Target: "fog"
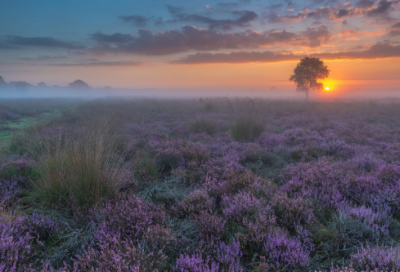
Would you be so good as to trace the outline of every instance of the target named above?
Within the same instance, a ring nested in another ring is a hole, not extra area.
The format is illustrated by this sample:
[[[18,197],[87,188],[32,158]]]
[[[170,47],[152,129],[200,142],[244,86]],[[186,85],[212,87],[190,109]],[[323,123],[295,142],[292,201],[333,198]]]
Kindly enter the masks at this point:
[[[33,86],[33,85],[21,87],[14,84],[0,84],[0,98],[58,98],[62,97],[77,98],[85,98],[87,99],[109,97],[156,98],[172,98],[177,99],[209,97],[247,97],[269,99],[305,99],[304,93],[298,92],[294,89],[274,88],[259,89],[251,88],[247,89],[217,88],[189,88],[191,89],[175,88],[158,89],[153,88],[135,89],[136,88],[127,89],[107,87],[101,88],[83,87],[85,88],[53,86],[51,87]],[[310,100],[328,100],[367,99],[384,98],[391,97],[396,98],[400,97],[400,89],[390,88],[381,89],[371,88],[363,89],[334,90],[330,92],[318,91],[310,91]]]

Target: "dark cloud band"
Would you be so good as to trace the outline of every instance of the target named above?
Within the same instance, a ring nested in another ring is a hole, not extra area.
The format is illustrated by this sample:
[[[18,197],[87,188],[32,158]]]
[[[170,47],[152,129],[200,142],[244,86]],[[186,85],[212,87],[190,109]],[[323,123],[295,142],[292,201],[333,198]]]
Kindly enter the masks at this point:
[[[21,46],[43,47],[50,48],[54,48],[75,49],[84,49],[85,47],[86,46],[77,45],[73,43],[63,41],[55,39],[56,38],[46,37],[28,37],[14,36],[8,35],[7,37],[7,41],[9,44]]]
[[[175,64],[187,64],[222,63],[242,63],[261,62],[265,63],[297,60],[305,56],[301,55],[276,53],[269,51],[263,52],[243,52],[221,53],[212,54],[210,53],[198,53],[169,62]],[[365,51],[357,52],[348,51],[348,52],[329,53],[311,54],[312,57],[317,57],[326,60],[355,59],[372,59],[396,57],[400,57],[400,46],[395,46],[384,43],[377,43]]]

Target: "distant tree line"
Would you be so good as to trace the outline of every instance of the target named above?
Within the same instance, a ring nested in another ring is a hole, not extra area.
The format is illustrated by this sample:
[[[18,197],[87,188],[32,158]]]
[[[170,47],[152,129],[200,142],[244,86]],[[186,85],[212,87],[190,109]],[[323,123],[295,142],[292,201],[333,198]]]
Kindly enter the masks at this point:
[[[12,81],[9,83],[5,82],[5,81],[1,75],[0,78],[0,87],[11,86],[16,88],[17,89],[22,90],[27,89],[31,87],[35,87],[35,86],[27,82],[23,81]],[[78,79],[68,85],[70,87],[68,88],[81,89],[87,89],[91,88],[88,84],[83,81]],[[43,82],[41,82],[36,86],[39,87],[43,88],[50,87]],[[56,85],[52,87],[60,87]]]

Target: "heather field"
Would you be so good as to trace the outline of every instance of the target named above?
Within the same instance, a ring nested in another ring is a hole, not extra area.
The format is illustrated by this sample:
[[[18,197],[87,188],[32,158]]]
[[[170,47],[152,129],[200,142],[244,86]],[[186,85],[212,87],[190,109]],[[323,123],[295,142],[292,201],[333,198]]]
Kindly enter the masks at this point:
[[[181,272],[222,271],[399,271],[400,265],[400,101],[395,99],[363,101],[331,102],[221,98],[217,99],[168,100],[144,99],[109,99],[88,101],[67,99],[0,100],[0,271],[177,271]]]

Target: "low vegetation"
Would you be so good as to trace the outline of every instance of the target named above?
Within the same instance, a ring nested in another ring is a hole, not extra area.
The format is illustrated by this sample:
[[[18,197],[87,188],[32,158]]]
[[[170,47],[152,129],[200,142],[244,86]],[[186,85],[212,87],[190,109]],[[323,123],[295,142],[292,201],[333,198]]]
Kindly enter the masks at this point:
[[[399,271],[400,207],[400,112],[399,101],[391,100],[347,102],[332,102],[268,101],[247,99],[227,100],[127,100],[109,99],[103,100],[62,102],[48,101],[48,108],[59,113],[16,130],[1,148],[0,161],[0,270],[5,271],[306,271]],[[24,114],[21,108],[29,102],[14,100],[8,103],[2,100],[0,109],[7,109],[7,127],[20,120],[39,117]],[[29,112],[41,112],[39,101],[32,101]]]

